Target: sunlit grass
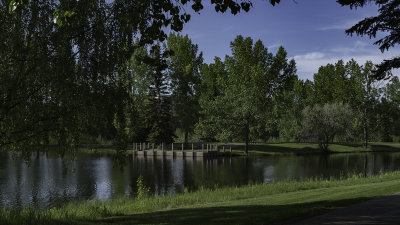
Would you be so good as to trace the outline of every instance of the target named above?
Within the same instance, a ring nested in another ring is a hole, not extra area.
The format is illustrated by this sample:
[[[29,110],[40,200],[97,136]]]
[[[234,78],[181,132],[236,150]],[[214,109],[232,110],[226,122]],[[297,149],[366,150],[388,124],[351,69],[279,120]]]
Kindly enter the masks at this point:
[[[0,210],[0,224],[91,224],[112,223],[117,224],[150,223],[184,224],[205,222],[209,224],[243,224],[250,219],[259,223],[280,221],[306,215],[317,213],[325,209],[337,207],[379,196],[391,194],[400,191],[400,172],[390,172],[370,178],[362,178],[362,175],[354,174],[348,178],[332,179],[312,179],[302,182],[290,181],[271,184],[262,184],[239,187],[232,187],[212,189],[201,188],[195,192],[181,194],[174,196],[150,196],[140,199],[123,197],[107,201],[94,200],[85,202],[70,202],[60,208],[53,208],[43,211],[28,209],[18,211]],[[228,214],[235,212],[233,216]]]

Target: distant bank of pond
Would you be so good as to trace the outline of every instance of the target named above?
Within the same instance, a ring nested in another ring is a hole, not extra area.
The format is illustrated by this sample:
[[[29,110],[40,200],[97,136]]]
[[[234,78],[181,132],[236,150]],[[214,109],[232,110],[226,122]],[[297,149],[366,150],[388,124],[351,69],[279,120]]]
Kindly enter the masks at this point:
[[[371,176],[387,171],[400,170],[400,153],[373,153],[316,155],[281,155],[258,157],[232,157],[213,159],[151,158],[136,158],[128,157],[118,161],[111,156],[97,156],[86,154],[79,154],[74,157],[70,156],[59,157],[55,154],[47,153],[32,154],[31,158],[27,161],[4,151],[0,156],[0,207],[14,208],[33,207],[43,209],[61,205],[68,201],[76,200],[81,201],[96,199],[108,199],[123,196],[129,196],[134,197],[137,191],[137,186],[136,182],[139,176],[143,176],[145,185],[149,187],[153,194],[163,195],[180,193],[185,191],[193,191],[201,187],[214,188],[225,186],[236,186],[259,183],[268,183],[289,180],[296,180],[300,181],[315,178],[345,177],[350,174],[356,173]]]

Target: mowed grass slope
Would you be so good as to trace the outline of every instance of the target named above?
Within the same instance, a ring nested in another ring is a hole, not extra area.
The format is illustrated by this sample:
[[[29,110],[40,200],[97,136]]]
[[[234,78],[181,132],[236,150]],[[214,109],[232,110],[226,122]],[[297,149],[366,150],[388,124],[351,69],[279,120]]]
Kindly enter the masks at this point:
[[[323,153],[319,148],[318,144],[314,143],[264,143],[260,144],[249,145],[249,154],[260,155],[288,154],[302,154],[319,153]],[[345,143],[341,144],[339,143],[329,144],[329,150],[333,153],[347,153],[370,152],[400,152],[400,143],[394,142],[374,142],[370,143],[367,149],[364,148],[362,144],[356,143]],[[239,155],[243,154],[244,150],[244,144],[231,144],[234,153]]]
[[[302,182],[284,182],[272,184],[264,184],[239,187],[223,188],[212,190],[202,189],[192,193],[187,193],[175,196],[166,196],[162,197],[156,196],[140,199],[121,198],[104,202],[96,201],[76,203],[70,203],[60,208],[55,208],[41,212],[27,209],[22,211],[10,211],[4,210],[0,211],[0,224],[265,224],[286,222],[319,214],[327,210],[348,205],[376,197],[400,192],[400,172],[392,172],[369,178],[362,178],[357,175],[347,179],[331,180],[313,180]]]

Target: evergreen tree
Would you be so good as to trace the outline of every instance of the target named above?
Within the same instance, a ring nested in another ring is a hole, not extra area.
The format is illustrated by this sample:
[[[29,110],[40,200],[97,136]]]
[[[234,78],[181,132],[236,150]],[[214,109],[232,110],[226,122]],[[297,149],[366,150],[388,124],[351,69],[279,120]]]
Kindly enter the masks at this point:
[[[400,10],[400,2],[397,0],[336,0],[343,6],[348,6],[351,8],[363,7],[371,3],[376,4],[379,8],[379,15],[374,16],[363,19],[353,26],[345,31],[350,36],[354,34],[361,36],[367,36],[370,38],[380,37],[374,44],[379,46],[382,53],[400,44],[399,32]],[[394,58],[386,60],[379,64],[374,72],[375,78],[381,79],[386,77],[390,77],[392,69],[400,68],[400,57],[394,57]]]
[[[161,53],[160,47],[156,46],[152,51],[152,57],[154,61],[152,71],[152,75],[150,78],[150,85],[148,95],[145,101],[145,110],[146,114],[145,121],[149,131],[147,141],[158,144],[165,143],[172,143],[173,141],[174,133],[171,126],[171,105],[169,93],[167,92],[166,73],[167,64]]]

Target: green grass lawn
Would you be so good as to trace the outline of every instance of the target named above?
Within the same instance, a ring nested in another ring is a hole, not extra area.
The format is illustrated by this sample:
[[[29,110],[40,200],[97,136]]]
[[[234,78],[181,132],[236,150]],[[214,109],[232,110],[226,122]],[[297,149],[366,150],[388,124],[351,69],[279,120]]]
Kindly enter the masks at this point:
[[[392,172],[369,178],[362,178],[356,175],[347,179],[331,180],[313,180],[302,182],[285,182],[270,184],[251,185],[242,187],[221,188],[213,190],[203,189],[190,193],[181,194],[176,196],[154,196],[142,199],[121,198],[104,202],[97,201],[70,203],[60,208],[55,208],[44,211],[29,210],[15,211],[0,210],[0,224],[143,224],[267,224],[279,222],[286,222],[319,214],[331,209],[345,206],[376,197],[400,192],[400,172]]]
[[[280,143],[274,144],[255,144],[249,146],[249,154],[258,155],[288,154],[300,154],[321,153],[321,151],[316,143]],[[351,143],[339,144],[337,143],[329,145],[329,150],[333,153],[346,153],[369,152],[382,152],[389,151],[387,152],[400,151],[400,143],[382,142],[374,142],[370,143],[369,142],[369,146],[366,150],[360,143]],[[232,144],[233,153],[237,154],[242,155],[244,151],[244,144]]]

